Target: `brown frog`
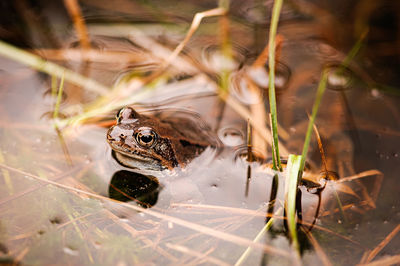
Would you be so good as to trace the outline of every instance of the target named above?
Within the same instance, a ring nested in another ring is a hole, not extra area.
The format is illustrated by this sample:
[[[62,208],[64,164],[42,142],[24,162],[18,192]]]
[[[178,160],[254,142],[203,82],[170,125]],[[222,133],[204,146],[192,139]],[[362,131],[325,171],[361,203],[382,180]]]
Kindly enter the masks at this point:
[[[127,167],[140,169],[155,170],[172,169],[178,166],[182,167],[200,154],[209,146],[218,147],[218,141],[204,126],[202,127],[200,122],[186,117],[163,116],[161,111],[158,116],[153,116],[140,114],[130,107],[125,107],[117,114],[117,124],[109,129],[107,135],[107,140],[113,151],[116,159],[119,163]]]

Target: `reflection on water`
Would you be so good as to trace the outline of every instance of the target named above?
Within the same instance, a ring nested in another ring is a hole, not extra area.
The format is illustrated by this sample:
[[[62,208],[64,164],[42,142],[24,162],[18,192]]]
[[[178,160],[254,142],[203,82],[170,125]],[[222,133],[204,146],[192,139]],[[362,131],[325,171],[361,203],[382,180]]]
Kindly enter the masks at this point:
[[[0,263],[36,265],[53,264],[63,265],[200,264],[234,264],[249,246],[254,245],[244,264],[294,264],[283,212],[275,216],[273,225],[260,242],[276,249],[263,250],[251,243],[275,213],[284,207],[285,177],[272,172],[261,151],[254,147],[255,162],[247,161],[246,120],[216,96],[222,71],[229,70],[231,96],[251,111],[253,104],[264,102],[267,110],[268,65],[257,68],[251,66],[265,46],[272,2],[233,1],[230,14],[231,55],[223,54],[220,49],[221,31],[218,18],[207,18],[179,56],[161,77],[148,85],[150,96],[135,105],[141,113],[153,112],[162,117],[175,116],[177,120],[195,112],[200,114],[191,118],[200,127],[210,127],[224,145],[217,150],[209,149],[185,166],[165,171],[135,172],[118,164],[112,157],[106,142],[106,131],[114,122],[107,119],[115,113],[102,114],[84,125],[61,130],[65,145],[61,145],[50,119],[40,119],[44,115],[52,118],[54,101],[51,95],[51,78],[4,58],[0,58],[0,163],[67,186],[88,191],[143,208],[139,211],[123,207],[121,203],[96,200],[42,183],[3,167],[0,172]],[[304,134],[322,67],[329,65],[328,86],[316,122],[327,157],[327,173],[322,166],[318,144],[312,140],[308,163],[296,206],[304,229],[299,231],[302,242],[302,264],[319,265],[325,262],[344,265],[360,263],[400,222],[399,185],[396,179],[400,164],[398,90],[384,85],[398,83],[398,55],[395,44],[379,41],[382,34],[396,40],[394,12],[377,3],[377,14],[369,1],[359,0],[356,5],[367,13],[365,18],[355,11],[357,25],[336,10],[325,9],[328,2],[295,1],[284,5],[279,31],[283,39],[276,75],[278,121],[287,134],[279,137],[290,153],[300,154],[304,140]],[[81,53],[74,28],[61,3],[33,0],[2,3],[0,38],[8,42],[35,49],[38,54],[107,85],[120,84],[118,96],[123,99],[136,95],[141,78],[150,76],[165,61],[184,35],[194,14],[216,6],[215,2],[166,2],[120,1],[116,3],[88,0],[80,1],[93,45],[85,58]],[[91,109],[96,95],[66,82],[60,113],[69,116]],[[351,26],[372,25],[364,47],[345,68],[340,65],[359,36],[358,31],[350,32]],[[399,239],[396,235],[372,261],[398,253]],[[387,14],[392,27],[383,31],[385,23],[382,14]],[[346,176],[362,172],[362,178],[347,180]],[[63,153],[66,146],[73,165],[67,162]],[[184,226],[173,221],[179,218],[188,223]],[[378,171],[364,172],[372,168],[384,172],[385,178]],[[165,216],[151,216],[151,210]],[[96,105],[103,106],[109,102],[103,100]],[[230,236],[241,236],[233,241]]]
[[[110,198],[123,202],[132,201],[143,207],[149,207],[153,206],[157,203],[159,191],[161,189],[158,181],[155,177],[147,176],[134,172],[123,170],[114,173],[111,179],[108,192]]]

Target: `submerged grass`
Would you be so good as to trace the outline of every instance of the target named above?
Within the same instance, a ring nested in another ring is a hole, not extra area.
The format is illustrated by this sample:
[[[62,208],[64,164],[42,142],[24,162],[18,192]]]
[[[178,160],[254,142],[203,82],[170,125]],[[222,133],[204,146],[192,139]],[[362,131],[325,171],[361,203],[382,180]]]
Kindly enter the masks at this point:
[[[269,98],[271,118],[271,123],[273,150],[273,166],[274,170],[282,171],[282,169],[279,152],[277,121],[277,110],[276,106],[275,85],[275,43],[277,27],[279,19],[280,11],[282,6],[283,0],[275,0],[274,3],[270,28],[269,37],[269,50],[268,54],[269,60],[268,59],[269,67]]]
[[[273,218],[275,217],[271,217],[271,219],[267,222],[254,239],[253,241],[254,243],[259,242],[262,238],[268,231],[271,227],[275,219]],[[243,265],[243,264],[250,254],[252,250],[251,246],[250,248],[249,246],[237,261],[234,265],[236,266]],[[277,216],[281,215],[282,210],[281,208],[277,210],[274,215]]]
[[[64,85],[64,79],[65,75],[63,75],[61,79],[60,84],[57,95],[57,98],[55,104],[53,116],[53,119],[57,119],[58,117],[60,106],[62,98]],[[52,81],[54,80],[54,78],[53,77]],[[52,82],[52,86],[53,86],[53,82]]]

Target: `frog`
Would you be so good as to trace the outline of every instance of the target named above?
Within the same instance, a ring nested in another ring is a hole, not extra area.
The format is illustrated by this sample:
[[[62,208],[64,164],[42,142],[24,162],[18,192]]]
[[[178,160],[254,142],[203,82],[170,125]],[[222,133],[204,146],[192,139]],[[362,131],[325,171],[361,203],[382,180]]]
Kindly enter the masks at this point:
[[[114,157],[118,163],[128,168],[159,171],[167,169],[171,170],[177,167],[183,168],[191,161],[198,156],[209,147],[216,148],[220,146],[220,142],[213,135],[209,128],[196,119],[180,116],[163,116],[161,111],[153,115],[142,114],[137,112],[134,108],[128,106],[123,108],[117,113],[116,120],[116,125],[110,127],[107,133],[107,141],[113,152]]]

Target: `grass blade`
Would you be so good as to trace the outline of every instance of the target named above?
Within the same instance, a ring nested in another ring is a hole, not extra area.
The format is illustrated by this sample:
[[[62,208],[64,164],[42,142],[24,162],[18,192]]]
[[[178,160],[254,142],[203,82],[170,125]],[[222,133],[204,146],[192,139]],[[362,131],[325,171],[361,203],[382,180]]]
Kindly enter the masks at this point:
[[[286,180],[285,187],[285,206],[287,215],[287,219],[289,231],[292,240],[292,244],[295,250],[299,252],[299,246],[297,234],[296,217],[296,198],[298,183],[298,175],[302,159],[303,156],[290,154],[288,159]]]
[[[271,218],[260,231],[254,239],[253,242],[255,243],[260,241],[262,237],[266,234],[271,227],[274,221],[274,217],[271,217]],[[253,249],[251,248],[253,247],[248,247],[245,251],[237,261],[234,265],[236,266],[243,265],[244,262],[248,257]],[[274,215],[278,216],[279,215],[280,215],[282,208],[278,209]]]
[[[64,83],[64,79],[65,75],[63,75],[61,79],[60,85],[59,87],[56,101],[53,116],[53,118],[56,119],[58,118],[59,110],[62,98]]]
[[[277,122],[276,97],[275,96],[275,42],[276,36],[277,26],[279,19],[280,11],[282,6],[283,0],[275,0],[272,13],[272,17],[270,26],[269,39],[268,64],[269,62],[269,98],[271,118],[271,124],[273,148],[273,154],[274,152],[273,161],[273,166],[274,170],[282,171],[279,153],[278,137]]]
[[[75,85],[80,86],[85,89],[89,91],[103,95],[107,94],[109,90],[107,87],[89,78],[83,76],[71,70],[65,68],[53,63],[47,61],[38,56],[23,50],[4,42],[0,40],[0,55],[11,59],[31,67],[37,70],[48,74],[60,78],[65,74],[65,80]]]
[[[324,69],[318,86],[316,98],[312,109],[312,113],[309,122],[307,130],[304,144],[302,153],[300,166],[299,179],[301,178],[304,167],[307,154],[308,150],[314,123],[319,107],[322,97],[325,91],[327,82],[328,70]]]

